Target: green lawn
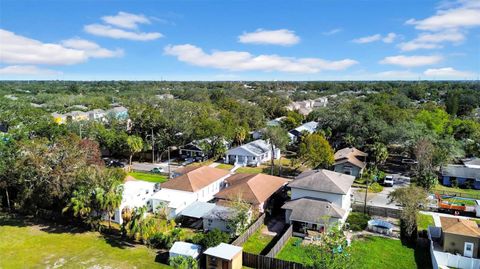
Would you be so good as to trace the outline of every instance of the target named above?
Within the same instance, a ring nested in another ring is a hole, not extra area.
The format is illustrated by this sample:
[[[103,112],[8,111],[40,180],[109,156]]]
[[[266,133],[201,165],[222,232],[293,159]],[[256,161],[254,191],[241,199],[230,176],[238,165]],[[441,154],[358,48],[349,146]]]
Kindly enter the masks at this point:
[[[303,239],[296,237],[291,237],[289,240],[277,255],[276,258],[283,260],[291,261],[299,263],[310,263],[310,258],[306,255],[305,248],[300,245],[301,244],[296,244],[297,241],[301,241]]]
[[[19,220],[7,220],[0,216],[0,268],[111,268],[170,268],[169,266],[161,264],[155,261],[157,255],[155,251],[144,246],[127,246],[110,241],[110,243],[98,233],[92,232],[71,233],[60,230],[46,231],[42,231],[42,226],[27,224]]]
[[[227,170],[231,170],[233,167],[233,165],[229,164],[222,163],[218,165],[217,164],[216,168]]]
[[[353,263],[355,264],[355,268],[362,269],[368,269],[372,268],[383,269],[405,269],[418,268],[425,269],[430,268],[429,257],[424,253],[416,254],[414,249],[403,246],[400,240],[389,239],[385,238],[372,236],[364,239],[353,241],[351,251]],[[416,260],[416,255],[421,256]]]
[[[389,239],[380,237],[366,237],[368,238],[355,240],[352,244],[350,252],[352,256],[352,262],[356,269],[368,269],[372,268],[383,269],[394,269],[429,268],[428,262],[428,258],[422,256],[419,262],[422,264],[417,264],[415,258],[415,250],[402,245],[400,240]],[[305,247],[301,246],[295,246],[295,241],[300,239],[292,237],[277,255],[279,259],[291,261],[299,263],[307,264],[311,263],[310,257],[306,254]],[[427,261],[427,264],[422,263]]]
[[[140,172],[134,171],[136,172],[130,172],[127,174],[138,180],[147,181],[149,182],[160,183],[166,182],[168,180],[167,176],[163,175],[155,174],[147,172]]]
[[[476,204],[475,200],[467,200],[455,198],[451,197],[453,198],[447,198],[442,200],[447,201],[454,204],[460,205],[465,204],[467,206],[475,206]]]
[[[480,190],[470,189],[463,189],[450,187],[444,186],[440,184],[437,184],[434,189],[433,192],[438,192],[441,194],[462,194],[458,196],[463,196],[469,198],[471,198],[480,199]]]
[[[427,230],[428,226],[435,226],[433,216],[419,213],[417,216],[417,224],[418,230]]]
[[[263,250],[267,247],[272,240],[273,240],[274,236],[266,235],[261,232],[262,228],[264,228],[264,226],[260,227],[255,233],[250,236],[243,246],[243,250],[246,252],[256,254],[261,254]]]

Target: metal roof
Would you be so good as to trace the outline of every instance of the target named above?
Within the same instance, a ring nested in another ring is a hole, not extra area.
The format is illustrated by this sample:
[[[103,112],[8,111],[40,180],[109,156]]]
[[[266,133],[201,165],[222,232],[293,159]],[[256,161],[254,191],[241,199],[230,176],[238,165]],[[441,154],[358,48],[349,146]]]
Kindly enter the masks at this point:
[[[237,254],[242,252],[242,247],[232,245],[224,243],[220,243],[218,246],[209,248],[203,253],[210,256],[212,256],[217,257],[226,260],[232,260]]]
[[[197,201],[190,205],[185,208],[180,214],[180,215],[188,217],[197,218],[201,218],[212,210],[216,205],[214,203],[210,203]]]
[[[201,250],[201,246],[194,244],[180,241],[176,241],[170,249],[169,252],[170,255],[175,254],[173,255],[189,256],[195,258],[197,258],[200,254]]]

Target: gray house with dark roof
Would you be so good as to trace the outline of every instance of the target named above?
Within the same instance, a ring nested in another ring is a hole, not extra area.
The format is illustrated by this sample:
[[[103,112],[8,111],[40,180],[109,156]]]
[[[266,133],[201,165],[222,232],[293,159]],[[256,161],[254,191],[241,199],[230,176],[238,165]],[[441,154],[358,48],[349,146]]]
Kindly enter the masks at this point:
[[[334,156],[335,162],[333,165],[334,167],[334,171],[345,174],[352,175],[356,177],[360,177],[364,170],[366,166],[366,157],[369,155],[353,147],[349,148],[344,148],[336,152]]]
[[[344,174],[332,171],[321,169],[323,170],[314,170],[305,172],[299,175],[295,180],[288,184],[291,189],[291,201],[286,202],[282,208],[285,209],[286,222],[293,225],[294,230],[297,235],[305,234],[307,230],[313,230],[322,232],[325,226],[326,219],[331,223],[337,222],[344,223],[351,209],[352,191],[351,187],[355,178],[354,176]]]
[[[453,185],[470,187],[476,189],[480,189],[480,158],[474,158],[472,159],[468,159],[463,161],[463,165],[447,165],[443,168],[441,172],[442,176],[442,184],[446,186],[451,186]]]

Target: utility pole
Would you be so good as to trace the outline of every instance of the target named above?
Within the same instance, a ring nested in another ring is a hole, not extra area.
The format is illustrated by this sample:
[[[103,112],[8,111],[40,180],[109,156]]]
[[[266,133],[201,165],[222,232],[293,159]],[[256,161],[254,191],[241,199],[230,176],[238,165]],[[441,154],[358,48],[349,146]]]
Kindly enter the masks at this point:
[[[366,188],[365,192],[364,205],[364,214],[367,214],[367,198],[368,192],[369,178],[368,171],[366,171]]]
[[[168,176],[169,180],[171,178],[170,163],[170,145],[167,150],[168,150],[168,167],[167,165],[168,169]]]

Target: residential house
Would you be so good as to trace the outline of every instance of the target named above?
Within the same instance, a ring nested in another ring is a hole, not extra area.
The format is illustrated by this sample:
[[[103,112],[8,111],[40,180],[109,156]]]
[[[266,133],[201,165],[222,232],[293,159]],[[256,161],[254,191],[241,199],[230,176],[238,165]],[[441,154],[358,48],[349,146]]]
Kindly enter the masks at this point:
[[[117,106],[110,109],[106,112],[109,116],[114,118],[118,120],[127,120],[128,118],[128,109],[122,106]]]
[[[273,153],[270,143],[261,139],[259,139],[246,144],[245,144],[229,150],[226,152],[226,156],[225,163],[228,163],[240,166],[257,166],[272,159],[272,153],[275,159],[280,159],[280,149],[274,148]]]
[[[318,123],[314,121],[309,122],[305,123],[294,129],[289,131],[288,135],[290,139],[291,142],[294,143],[299,142],[302,136],[306,133],[311,134],[315,132],[318,126]]]
[[[145,206],[149,207],[151,197],[157,190],[154,183],[143,181],[136,180],[128,176],[123,185],[123,189],[122,200],[120,206],[116,209],[112,218],[112,221],[122,225],[123,221],[122,216],[122,211],[126,208],[132,209],[141,207]]]
[[[196,244],[188,243],[189,242],[176,241],[172,246],[169,251],[169,258],[173,258],[178,256],[185,257],[191,257],[194,259],[199,259],[199,257],[201,253],[201,246]]]
[[[197,167],[186,167],[175,171],[176,177],[166,182],[161,184],[161,190],[156,193],[152,197],[152,211],[166,210],[168,218],[172,219],[179,215],[183,210],[196,201],[205,202],[212,200],[215,194],[219,192],[222,187],[223,182],[229,175],[229,171],[222,169],[206,166],[201,166]]]
[[[322,97],[312,100],[312,99],[301,101],[293,102],[289,104],[286,108],[289,110],[297,110],[300,114],[305,115],[307,115],[313,111],[314,109],[322,107],[326,107],[328,103],[328,98],[326,97]]]
[[[297,235],[305,235],[307,230],[319,231],[323,231],[327,220],[331,223],[338,222],[342,224],[346,220],[351,209],[352,191],[351,187],[356,177],[323,169],[321,170],[314,170],[305,172],[299,175],[295,180],[288,184],[291,189],[291,201],[286,202],[282,208],[285,209],[285,214],[287,223],[292,224],[294,231]]]
[[[204,139],[195,141],[189,143],[184,146],[180,147],[179,152],[180,157],[184,160],[188,160],[190,159],[195,161],[199,161],[199,162],[208,160],[212,155],[212,151],[208,150],[205,150],[205,148],[203,144],[208,144],[210,145],[212,143],[211,139],[206,138],[208,139]],[[222,143],[225,148],[228,148],[228,143],[223,139],[218,143]]]
[[[440,218],[442,228],[443,250],[444,252],[448,252],[454,254],[460,254],[466,257],[476,258],[480,258],[480,229],[477,224],[477,223],[471,220],[461,218],[441,217]]]
[[[229,201],[233,201],[240,199],[250,204],[256,210],[262,214],[270,205],[271,200],[275,199],[276,194],[279,195],[278,199],[282,198],[281,196],[283,188],[288,182],[286,179],[279,177],[263,174],[235,174],[225,179],[225,188],[218,192],[215,196],[218,200]]]
[[[89,120],[96,121],[102,121],[104,120],[106,116],[106,112],[102,109],[94,109],[92,110],[87,112],[89,117]]]
[[[170,94],[166,93],[168,94],[164,94],[156,95],[156,99],[157,98],[161,100],[174,99],[174,95]]]
[[[208,248],[204,253],[206,256],[206,269],[242,269],[242,255],[243,251],[242,247],[232,245],[224,243],[221,243],[217,246]]]
[[[276,127],[281,126],[282,120],[286,118],[285,116],[281,116],[283,117],[279,117],[274,119],[267,122],[266,125],[270,127]]]
[[[344,148],[338,151],[334,155],[335,162],[334,165],[334,171],[345,174],[349,175],[353,175],[355,177],[360,177],[364,170],[366,166],[366,157],[369,155],[353,147],[347,147],[349,148]]]
[[[464,159],[463,164],[457,165],[450,164],[443,167],[441,172],[442,176],[442,184],[446,186],[453,186],[451,185],[459,186],[463,186],[476,189],[480,189],[480,158]]]

